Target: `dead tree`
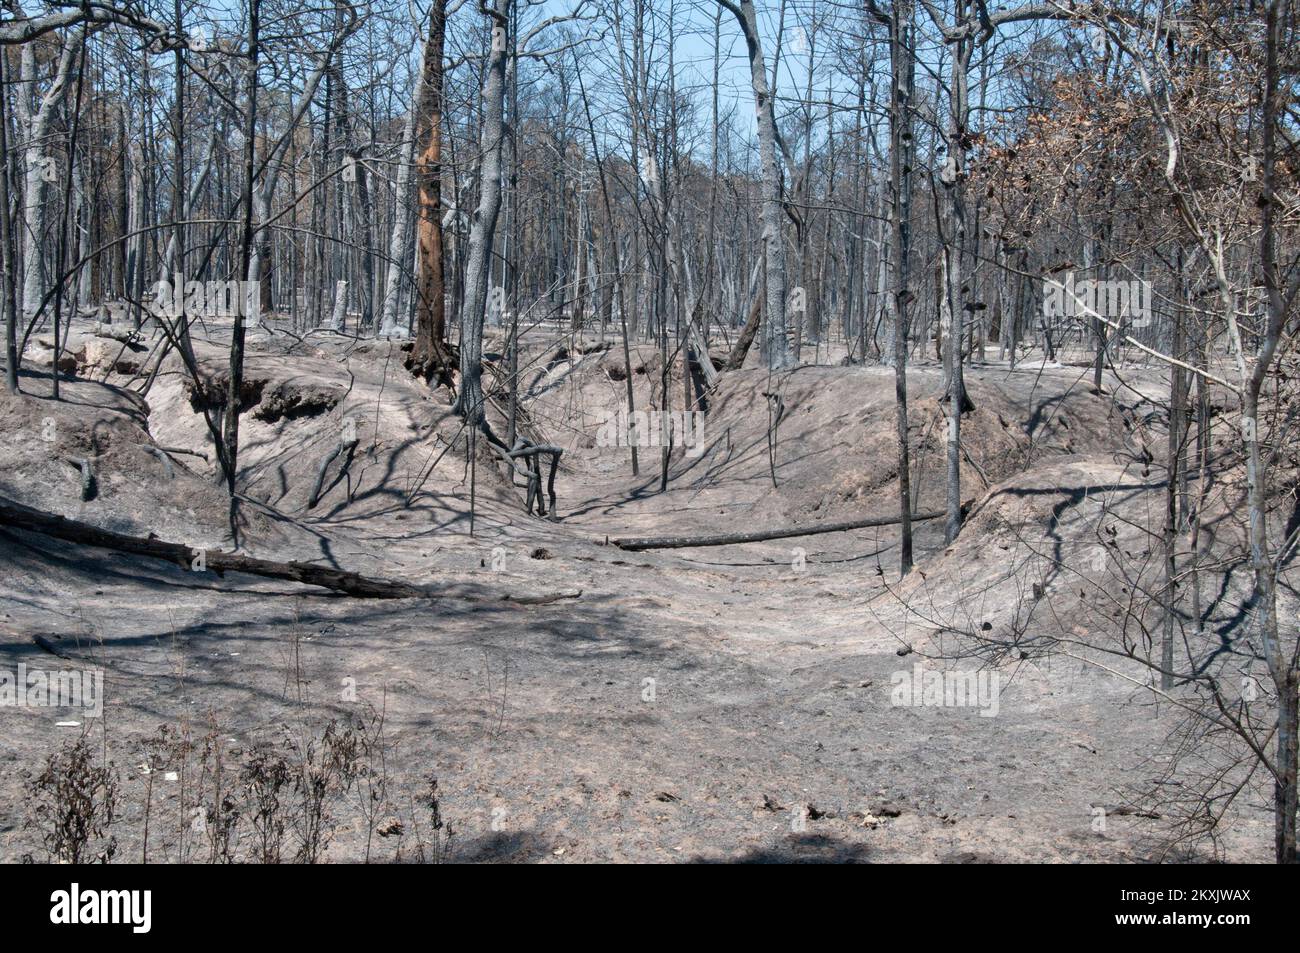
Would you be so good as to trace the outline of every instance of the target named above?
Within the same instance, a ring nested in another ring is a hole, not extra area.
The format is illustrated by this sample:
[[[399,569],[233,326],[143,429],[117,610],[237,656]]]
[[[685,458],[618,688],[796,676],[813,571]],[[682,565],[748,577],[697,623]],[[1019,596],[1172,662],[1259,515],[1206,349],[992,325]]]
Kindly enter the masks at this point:
[[[465,296],[461,312],[460,387],[454,409],[473,427],[479,427],[484,419],[482,376],[483,330],[487,311],[492,252],[500,207],[506,76],[511,8],[514,0],[491,0],[491,6],[484,4],[482,11],[488,17],[491,36],[481,95],[482,121],[479,143],[479,201],[471,220],[465,280]]]
[[[441,148],[443,101],[443,57],[446,22],[446,0],[433,0],[430,10],[430,28],[421,63],[421,73],[414,111],[418,117],[417,136],[424,145],[417,166],[419,197],[417,297],[415,344],[407,365],[411,370],[428,380],[436,377],[442,384],[451,385],[451,359],[446,347],[441,195]]]
[[[765,253],[766,319],[763,339],[770,369],[789,368],[796,358],[790,354],[788,336],[785,254],[782,229],[785,216],[778,151],[779,132],[775,114],[774,94],[769,88],[766,64],[753,0],[715,0],[737,18],[746,42],[750,67],[751,85],[758,122],[758,133],[762,170],[763,203],[762,210],[762,240]]]

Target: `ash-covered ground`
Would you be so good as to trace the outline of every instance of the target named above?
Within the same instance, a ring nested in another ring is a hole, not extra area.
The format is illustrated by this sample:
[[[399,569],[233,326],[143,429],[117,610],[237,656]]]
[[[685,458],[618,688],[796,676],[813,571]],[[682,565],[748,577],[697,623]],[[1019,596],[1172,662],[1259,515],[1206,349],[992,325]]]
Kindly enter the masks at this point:
[[[118,532],[279,560],[312,562],[429,587],[429,599],[357,599],[314,586],[179,566],[0,527],[0,666],[104,672],[103,714],[22,706],[0,711],[0,860],[47,859],[46,759],[78,740],[114,778],[115,818],[95,843],[115,860],[524,861],[1143,861],[1172,858],[1268,860],[1272,813],[1247,790],[1215,845],[1178,843],[1176,820],[1150,805],[1173,783],[1181,711],[1145,690],[1142,671],[1087,652],[1088,638],[1110,639],[1096,594],[1116,592],[1115,560],[1095,555],[1106,543],[1139,563],[1161,516],[1160,372],[1133,366],[1091,392],[1091,368],[991,362],[967,372],[975,411],[964,419],[966,530],[945,550],[940,520],[917,523],[917,571],[899,580],[897,526],[736,545],[628,552],[606,542],[614,537],[737,532],[897,514],[893,369],[810,365],[778,376],[756,368],[723,374],[693,447],[673,449],[664,491],[659,447],[641,447],[635,476],[628,447],[604,446],[599,431],[628,394],[621,341],[538,331],[524,342],[521,422],[533,437],[563,447],[556,521],[524,513],[523,486],[480,441],[472,462],[447,390],[433,390],[404,370],[402,344],[329,335],[251,335],[236,540],[202,412],[223,372],[225,339],[216,327],[195,349],[209,387],[196,387],[173,356],[142,395],[151,367],[81,328],[68,347],[77,371],[51,400],[48,349],[34,342],[21,396],[0,395],[0,497]],[[944,431],[941,369],[923,364],[909,370],[915,510],[942,508]],[[968,673],[997,693],[952,706],[898,695],[932,673]],[[630,360],[638,409],[658,403],[658,351],[634,345]],[[329,464],[318,504],[308,505],[319,467],[346,432],[358,445]],[[96,492],[83,501],[78,460],[91,460]],[[1074,652],[1047,636],[1081,629]],[[775,428],[768,393],[782,394]]]

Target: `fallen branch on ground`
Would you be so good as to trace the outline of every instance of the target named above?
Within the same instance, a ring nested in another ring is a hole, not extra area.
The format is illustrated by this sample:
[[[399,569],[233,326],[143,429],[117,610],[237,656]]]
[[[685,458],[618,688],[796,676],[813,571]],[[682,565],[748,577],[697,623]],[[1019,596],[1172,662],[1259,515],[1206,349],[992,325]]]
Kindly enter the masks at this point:
[[[200,458],[207,462],[209,459],[208,455],[204,452],[175,447],[159,447],[163,452],[173,455],[188,455]]]
[[[822,534],[897,524],[900,520],[899,516],[866,518],[857,520],[787,527],[763,531],[705,536],[683,536],[624,538],[609,540],[612,544],[623,550],[634,551],[652,549],[716,546]],[[942,511],[912,514],[912,522],[917,522],[941,518],[947,514]]]
[[[66,541],[165,560],[188,569],[201,557],[206,569],[219,575],[228,571],[299,582],[322,587],[361,598],[401,598],[428,597],[427,591],[410,584],[366,577],[351,572],[300,562],[280,562],[214,550],[206,550],[151,538],[142,538],[114,532],[0,499],[0,525],[31,531]]]
[[[546,605],[561,601],[580,598],[584,590],[578,589],[576,590],[563,590],[552,594],[536,595],[515,595],[507,594],[500,597],[502,601],[520,605]]]
[[[282,562],[229,553],[219,550],[206,550],[151,538],[134,537],[41,511],[0,497],[0,525],[37,533],[70,542],[160,559],[190,570],[201,555],[204,568],[221,576],[226,572],[236,572],[318,586],[361,598],[439,598],[460,599],[471,602],[497,602],[538,606],[582,597],[582,590],[560,590],[552,593],[530,594],[503,593],[484,595],[450,592],[435,593],[429,588],[404,582],[368,577],[352,572],[301,562]]]
[[[57,647],[51,640],[46,637],[39,634],[33,634],[32,641],[43,650],[55,656],[66,660],[73,661],[77,660],[71,655]],[[9,641],[16,643],[21,640],[6,630],[0,630],[4,633]]]

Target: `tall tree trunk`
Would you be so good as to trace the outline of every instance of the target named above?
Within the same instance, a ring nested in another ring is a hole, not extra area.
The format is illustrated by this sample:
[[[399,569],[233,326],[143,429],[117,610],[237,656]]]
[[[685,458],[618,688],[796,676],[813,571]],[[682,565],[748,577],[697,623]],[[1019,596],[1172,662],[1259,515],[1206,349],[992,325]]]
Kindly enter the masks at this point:
[[[913,547],[911,517],[910,460],[906,366],[908,354],[908,306],[912,298],[909,286],[910,272],[912,125],[911,118],[914,60],[910,39],[912,24],[912,8],[909,0],[895,0],[889,22],[892,86],[890,168],[891,217],[893,253],[892,265],[894,314],[893,353],[896,399],[896,428],[898,455],[898,487],[900,510],[900,572],[905,575],[913,566]]]
[[[966,154],[969,144],[968,130],[969,108],[967,77],[973,41],[966,37],[951,44],[952,67],[951,71],[949,115],[944,137],[947,154],[940,178],[943,187],[944,207],[941,264],[944,268],[943,300],[947,307],[949,322],[946,356],[948,415],[946,466],[946,505],[945,542],[950,543],[956,539],[961,527],[961,416],[972,408],[964,384],[964,320],[971,298],[964,271],[967,236],[967,211],[965,194]],[[965,19],[968,0],[957,0],[958,23]]]
[[[424,146],[417,168],[419,185],[418,264],[416,327],[416,338],[409,367],[427,379],[437,376],[441,382],[450,385],[450,360],[445,345],[445,302],[441,213],[441,135],[443,100],[443,59],[446,19],[445,0],[436,0],[431,4],[429,37],[424,50],[421,72],[421,89],[417,97],[421,107],[418,133]]]
[[[20,358],[17,345],[17,314],[16,299],[17,271],[10,200],[11,191],[10,166],[8,159],[8,129],[7,58],[0,55],[0,260],[2,260],[3,282],[0,286],[0,305],[5,323],[6,381],[11,394],[19,391],[19,372]]]
[[[247,114],[245,122],[245,189],[242,199],[242,229],[240,243],[240,273],[255,276],[254,225],[256,157],[260,12],[260,0],[250,0],[249,15],[249,62],[247,84]],[[245,312],[250,309],[254,290],[250,289],[248,294],[239,294],[239,302],[234,311],[220,457],[220,461],[230,497],[231,529],[235,528],[236,488],[239,432],[245,337]]]
[[[480,426],[484,419],[482,381],[482,349],[492,251],[501,203],[501,180],[504,131],[504,101],[507,46],[514,38],[509,36],[510,11],[514,0],[492,0],[492,6],[486,9],[492,25],[492,38],[481,97],[483,114],[480,138],[479,201],[471,221],[466,268],[464,303],[461,316],[460,387],[455,407],[470,426]]]
[[[17,94],[19,131],[23,138],[24,180],[23,203],[23,235],[24,239],[22,309],[26,320],[31,321],[40,307],[44,294],[42,245],[47,224],[46,186],[52,178],[53,158],[45,153],[46,142],[55,112],[65,97],[68,82],[85,38],[85,29],[79,28],[68,35],[63,45],[51,84],[39,101],[34,111],[29,108],[29,97],[34,96],[38,82],[36,51],[36,43],[25,43],[20,54],[20,72],[21,86]]]
[[[762,168],[763,202],[761,216],[763,230],[762,239],[766,263],[766,322],[764,326],[764,341],[770,369],[789,368],[793,363],[788,340],[785,252],[782,232],[784,213],[782,197],[781,171],[778,154],[778,130],[775,114],[774,95],[769,89],[764,58],[753,0],[742,0],[737,4],[727,0],[717,0],[736,16],[746,40],[757,119],[759,146]]]
[[[1258,414],[1259,397],[1282,338],[1282,333],[1300,289],[1300,273],[1280,269],[1276,234],[1280,184],[1278,180],[1277,128],[1285,112],[1280,61],[1286,27],[1283,0],[1270,0],[1266,9],[1266,54],[1262,124],[1262,178],[1258,202],[1260,210],[1260,265],[1263,278],[1266,320],[1260,334],[1253,364],[1245,374],[1242,425],[1247,461],[1248,517],[1250,560],[1255,582],[1255,604],[1263,650],[1278,697],[1277,743],[1275,772],[1275,852],[1278,863],[1297,863],[1296,825],[1298,804],[1297,763],[1300,753],[1300,713],[1297,694],[1300,689],[1300,646],[1287,653],[1280,640],[1277,607],[1277,567],[1270,551],[1267,527],[1267,478],[1261,454]],[[1234,344],[1240,368],[1246,370],[1240,337],[1233,320]]]
[[[407,328],[399,321],[399,306],[401,295],[403,269],[405,264],[409,234],[411,175],[415,159],[414,146],[418,117],[423,111],[425,98],[424,65],[428,44],[427,38],[423,47],[412,101],[404,121],[399,160],[394,192],[395,196],[394,214],[388,249],[388,259],[379,326],[379,337],[405,337]]]

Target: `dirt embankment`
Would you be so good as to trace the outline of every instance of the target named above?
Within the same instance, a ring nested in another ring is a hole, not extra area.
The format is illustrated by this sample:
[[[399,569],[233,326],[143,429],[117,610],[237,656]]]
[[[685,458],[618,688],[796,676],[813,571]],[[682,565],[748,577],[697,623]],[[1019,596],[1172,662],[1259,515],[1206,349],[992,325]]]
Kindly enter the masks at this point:
[[[207,467],[200,458],[172,450],[170,444],[156,440],[149,430],[152,411],[148,401],[118,387],[82,380],[61,382],[61,400],[50,399],[48,380],[24,379],[25,394],[0,394],[0,427],[10,448],[0,459],[0,494],[24,504],[128,534],[156,536],[203,546],[223,545],[229,540],[227,495],[206,475]]]
[[[892,369],[881,367],[804,367],[781,375],[753,369],[723,374],[700,419],[690,421],[686,434],[676,417],[666,492],[689,498],[690,524],[672,529],[702,533],[727,532],[739,520],[758,525],[796,525],[811,521],[837,521],[898,509],[895,386]],[[1043,371],[974,368],[967,374],[967,387],[976,409],[963,417],[962,496],[971,501],[1008,478],[1059,458],[1110,464],[1148,461],[1162,453],[1154,408],[1137,390],[1097,395],[1090,391],[1091,380],[1068,368]],[[661,441],[655,433],[658,378],[658,353],[643,346],[632,353],[635,409],[639,412],[638,477],[631,474],[631,448],[608,441],[610,422],[626,427],[626,377],[621,347],[595,354],[552,354],[529,412],[547,440],[566,447],[565,465],[583,505],[639,525],[660,508]],[[944,508],[947,414],[941,370],[927,364],[909,370],[912,507],[918,511]],[[673,393],[672,405],[680,413],[682,397]]]

